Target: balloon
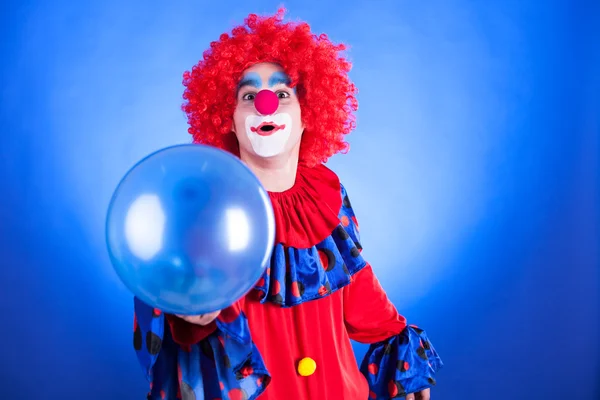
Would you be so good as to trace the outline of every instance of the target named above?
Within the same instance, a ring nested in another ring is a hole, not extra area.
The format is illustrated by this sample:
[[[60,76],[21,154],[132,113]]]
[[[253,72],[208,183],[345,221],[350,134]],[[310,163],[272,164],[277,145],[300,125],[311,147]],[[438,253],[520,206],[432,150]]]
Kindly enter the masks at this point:
[[[273,211],[268,194],[256,177],[239,159],[224,151],[208,146],[191,144],[174,146],[153,153],[136,164],[120,182],[110,202],[106,224],[107,245],[113,267],[125,286],[142,301],[167,313],[187,315],[198,315],[226,308],[245,295],[263,274],[267,266],[275,240],[275,227]]]

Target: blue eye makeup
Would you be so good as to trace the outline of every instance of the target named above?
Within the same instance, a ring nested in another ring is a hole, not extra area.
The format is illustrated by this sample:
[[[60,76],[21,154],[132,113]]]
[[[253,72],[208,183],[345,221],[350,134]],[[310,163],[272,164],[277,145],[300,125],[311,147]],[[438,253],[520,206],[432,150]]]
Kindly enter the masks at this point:
[[[238,85],[238,90],[243,87],[246,86],[250,86],[259,89],[262,87],[262,82],[260,77],[257,73],[251,72],[246,74],[245,74]]]

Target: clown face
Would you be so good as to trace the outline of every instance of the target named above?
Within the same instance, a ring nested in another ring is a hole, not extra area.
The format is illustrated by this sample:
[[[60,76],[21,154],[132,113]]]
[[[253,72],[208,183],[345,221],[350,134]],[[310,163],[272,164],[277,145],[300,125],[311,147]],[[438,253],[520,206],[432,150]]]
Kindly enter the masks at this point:
[[[240,146],[240,153],[262,158],[271,158],[285,155],[299,148],[300,141],[304,128],[302,124],[300,107],[295,90],[289,87],[290,80],[281,67],[275,64],[267,63],[260,63],[248,68],[243,74],[238,86],[237,95],[237,104],[234,113],[234,130]]]

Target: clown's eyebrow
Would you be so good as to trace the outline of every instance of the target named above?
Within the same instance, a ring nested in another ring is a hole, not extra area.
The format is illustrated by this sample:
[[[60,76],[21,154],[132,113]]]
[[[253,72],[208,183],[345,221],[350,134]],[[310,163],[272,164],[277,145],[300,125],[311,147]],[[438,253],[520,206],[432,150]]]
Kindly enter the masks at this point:
[[[283,72],[279,71],[273,73],[269,79],[268,83],[269,87],[272,87],[278,84],[283,84],[288,85],[292,82],[288,75]]]
[[[262,85],[262,82],[260,77],[257,73],[253,72],[252,72],[245,74],[238,85],[238,90],[243,87],[246,86],[251,86],[257,88],[255,89],[260,89]]]

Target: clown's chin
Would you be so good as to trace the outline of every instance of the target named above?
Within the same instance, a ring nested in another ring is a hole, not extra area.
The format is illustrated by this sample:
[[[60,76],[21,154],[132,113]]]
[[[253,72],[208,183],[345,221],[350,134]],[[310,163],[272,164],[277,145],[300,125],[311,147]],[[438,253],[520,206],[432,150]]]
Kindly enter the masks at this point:
[[[287,112],[268,117],[250,116],[246,119],[246,132],[252,147],[256,155],[263,158],[273,157],[281,154],[285,151],[286,145],[290,137],[292,126],[291,118]],[[265,134],[266,132],[257,133],[256,127],[265,122],[272,123],[283,127],[283,129],[278,129],[274,132],[270,134]]]
[[[254,132],[247,132],[250,142],[255,153],[259,156],[265,158],[273,157],[279,155],[284,152],[285,148],[290,136],[291,128],[286,126],[286,128],[278,131],[271,135],[267,136],[261,136]]]

